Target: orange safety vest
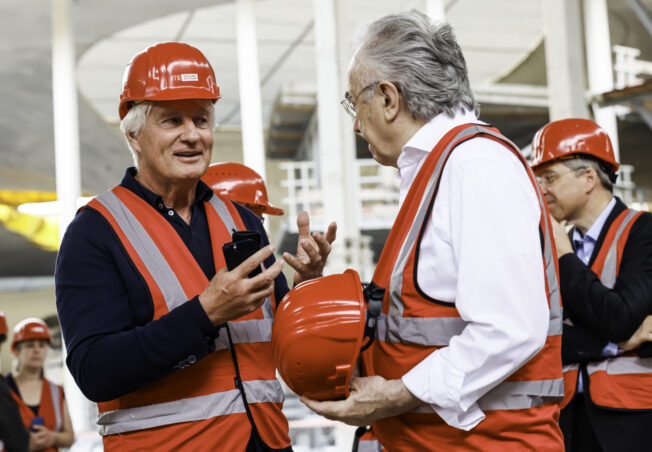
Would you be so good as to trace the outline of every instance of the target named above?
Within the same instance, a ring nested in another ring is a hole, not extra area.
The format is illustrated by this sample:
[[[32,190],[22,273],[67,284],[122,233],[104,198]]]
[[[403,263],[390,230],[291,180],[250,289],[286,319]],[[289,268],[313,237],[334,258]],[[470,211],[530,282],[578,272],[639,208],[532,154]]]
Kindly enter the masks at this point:
[[[62,387],[48,381],[47,379],[43,378],[42,385],[40,402],[39,403],[38,415],[44,418],[44,426],[50,430],[55,431],[62,431],[63,427],[64,412],[63,410],[64,396]],[[23,400],[20,396],[12,390],[12,395],[17,405],[25,426],[29,429],[32,421],[36,416],[33,411]],[[59,448],[54,447],[43,450],[46,452],[56,452]]]
[[[239,390],[235,386],[235,370],[224,329],[216,341],[216,351],[197,363],[191,355],[186,366],[154,382],[116,399],[98,404],[98,423],[106,451],[148,450],[207,451],[219,450],[244,451],[252,431]],[[158,319],[176,307],[201,293],[209,282],[201,268],[174,229],[152,206],[128,189],[118,186],[90,201],[88,205],[107,219],[150,291],[154,306],[153,320]],[[230,329],[248,402],[260,436],[272,449],[289,447],[288,423],[282,411],[284,397],[281,385],[276,379],[270,342],[273,313],[272,301],[269,297],[261,308],[228,324]],[[233,203],[214,195],[204,204],[210,232],[215,268],[225,267],[221,246],[231,240],[231,231],[246,229]]]
[[[461,333],[466,325],[454,304],[435,303],[425,298],[415,285],[419,238],[424,230],[433,207],[444,165],[455,146],[478,136],[499,142],[520,159],[538,196],[541,211],[540,230],[542,241],[542,257],[549,308],[549,323],[548,336],[544,347],[517,371],[477,401],[487,417],[470,432],[450,427],[427,405],[401,415],[384,419],[373,424],[374,431],[381,443],[391,451],[457,450],[498,451],[511,450],[510,445],[519,450],[563,451],[563,438],[558,426],[559,402],[563,395],[561,360],[562,307],[558,285],[557,257],[547,206],[532,172],[516,147],[494,128],[466,124],[454,128],[441,139],[427,157],[409,190],[383,249],[373,280],[379,286],[387,288],[378,325],[377,339],[363,358],[367,375],[379,375],[388,379],[398,379],[437,349],[447,346],[452,337]]]
[[[589,379],[589,394],[593,403],[601,407],[629,410],[652,410],[652,358],[639,358],[634,350],[621,355],[586,364],[586,368]],[[620,268],[623,253],[631,229],[636,220],[642,213],[630,209],[626,209],[618,215],[609,228],[591,269],[599,277],[602,284],[609,288],[614,287]],[[580,364],[564,365],[565,394],[562,409],[575,397]]]

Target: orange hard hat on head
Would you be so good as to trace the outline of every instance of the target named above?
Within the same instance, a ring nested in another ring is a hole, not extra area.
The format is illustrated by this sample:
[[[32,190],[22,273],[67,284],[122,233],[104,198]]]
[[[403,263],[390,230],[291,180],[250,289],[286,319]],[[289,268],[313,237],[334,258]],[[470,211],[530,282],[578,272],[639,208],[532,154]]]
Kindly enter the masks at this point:
[[[14,352],[18,343],[28,340],[42,339],[46,340],[50,344],[53,342],[46,324],[43,320],[36,318],[27,318],[18,323],[14,328],[11,347]]]
[[[570,118],[551,122],[540,129],[535,135],[532,142],[532,160],[531,165],[533,169],[551,161],[584,156],[591,156],[601,161],[609,172],[616,173],[620,164],[616,161],[611,141],[607,133],[597,124],[591,120],[576,118]]]
[[[269,202],[265,183],[262,177],[256,172],[247,166],[237,163],[218,163],[210,166],[202,178],[203,181],[208,185],[217,193],[235,202],[249,206],[257,207],[262,213],[266,213],[272,215],[283,215],[285,211],[274,206]]]
[[[119,111],[120,119],[124,118],[133,104],[139,101],[162,101],[188,99],[203,99],[212,100],[214,104],[220,97],[220,93],[212,67],[204,55],[196,48],[187,44],[175,42],[166,42],[151,46],[135,55],[128,64],[123,79],[123,86],[120,98]]]
[[[375,335],[375,323],[381,311],[384,289],[371,284],[363,290],[358,274],[351,269],[341,274],[331,275],[298,284],[284,297],[275,315],[271,338],[275,364],[282,378],[296,394],[318,400],[334,400],[348,397],[351,374],[361,351],[369,346]]]

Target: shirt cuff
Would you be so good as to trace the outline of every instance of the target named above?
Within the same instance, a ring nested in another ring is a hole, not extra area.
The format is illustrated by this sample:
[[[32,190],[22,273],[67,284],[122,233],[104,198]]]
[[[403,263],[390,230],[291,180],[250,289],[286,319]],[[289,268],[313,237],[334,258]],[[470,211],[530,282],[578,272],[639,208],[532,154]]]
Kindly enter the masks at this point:
[[[208,342],[212,342],[219,337],[219,332],[220,326],[216,327],[211,322],[199,301],[199,296],[197,295],[186,303],[193,318],[199,327],[202,334]]]
[[[414,396],[429,404],[425,411],[429,409],[437,414],[450,426],[467,431],[478,425],[486,417],[476,402],[466,407],[462,406],[460,399],[464,378],[464,374],[449,366],[441,359],[437,360],[435,355],[430,355],[405,374],[402,378],[403,383]]]

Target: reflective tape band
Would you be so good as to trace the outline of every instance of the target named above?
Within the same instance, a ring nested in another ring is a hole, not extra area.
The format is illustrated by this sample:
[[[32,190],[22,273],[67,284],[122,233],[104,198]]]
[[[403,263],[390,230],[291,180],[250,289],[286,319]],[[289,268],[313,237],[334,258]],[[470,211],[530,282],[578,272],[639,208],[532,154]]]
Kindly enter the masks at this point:
[[[389,316],[381,315],[377,322],[377,336],[380,341],[431,346],[443,346],[447,345],[452,337],[461,333],[468,323],[462,319],[458,317],[416,318],[409,318],[394,316]]]
[[[618,228],[607,254],[600,277],[602,284],[610,289],[611,289],[615,286],[618,270],[618,242],[624,230],[638,213],[636,210],[629,210],[624,219]]]
[[[482,411],[493,410],[508,410],[527,409],[551,403],[557,403],[563,398],[564,392],[564,385],[563,378],[558,379],[535,381],[505,381],[501,383],[478,400],[478,405]],[[411,411],[413,412],[422,413],[436,413],[431,405],[425,405]]]
[[[112,190],[95,197],[111,214],[124,234],[131,244],[161,291],[169,311],[184,303],[187,299],[184,291],[175,274],[147,231],[135,216]]]
[[[652,373],[652,358],[644,358],[625,356],[617,356],[606,360],[587,364],[587,371],[589,375],[599,371],[603,371],[610,375],[631,374]]]
[[[579,370],[579,364],[575,363],[576,364],[563,365],[562,368],[562,372],[566,372],[575,371]]]
[[[269,318],[245,320],[228,323],[232,339],[235,344],[263,342],[270,342],[273,322],[273,317]],[[216,351],[229,349],[228,337],[225,333],[219,335],[215,342]],[[268,297],[263,305],[263,312],[266,312],[266,306],[272,304]]]
[[[482,397],[478,402],[479,407],[483,410],[505,410],[526,409],[546,404],[560,401],[564,395],[564,381],[562,377],[557,379],[532,381],[505,381],[500,384]]]
[[[60,397],[61,393],[59,390],[58,386],[50,382],[48,382],[50,389],[53,406],[55,414],[55,427],[54,431],[61,431],[63,426],[62,415],[62,402]]]
[[[228,391],[139,407],[121,409],[98,414],[98,432],[103,436],[129,432],[184,422],[198,421],[220,416],[246,412],[242,398],[238,389],[233,389]],[[249,405],[257,403],[282,403],[284,399],[283,391],[280,383],[276,380],[256,380],[243,382]]]
[[[225,225],[230,234],[238,230],[237,226],[228,209],[225,203],[218,196],[214,195],[210,199],[210,205],[214,208],[218,215]]]
[[[360,452],[382,452],[383,446],[376,440],[359,440],[357,451]]]

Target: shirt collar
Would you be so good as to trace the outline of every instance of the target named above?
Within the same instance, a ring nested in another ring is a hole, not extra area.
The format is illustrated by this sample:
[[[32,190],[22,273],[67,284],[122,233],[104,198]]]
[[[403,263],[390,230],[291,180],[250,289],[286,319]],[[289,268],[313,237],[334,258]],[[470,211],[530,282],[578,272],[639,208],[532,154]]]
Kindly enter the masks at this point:
[[[613,209],[616,203],[616,198],[612,196],[611,200],[591,226],[584,236],[582,236],[578,229],[574,227],[573,236],[573,242],[582,242],[586,238],[590,238],[593,242],[597,242],[598,238],[603,227],[609,215]]]
[[[130,190],[138,195],[150,204],[155,207],[163,204],[162,197],[141,185],[135,178],[137,171],[135,167],[131,167],[126,170],[120,185]],[[197,184],[195,192],[195,202],[209,201],[213,194],[212,189],[200,179]]]
[[[410,166],[420,161],[424,153],[429,153],[440,139],[452,129],[460,125],[469,123],[486,124],[478,120],[474,112],[466,110],[458,110],[452,118],[445,113],[440,113],[419,129],[408,141],[403,147],[397,161],[397,165],[400,170]]]

